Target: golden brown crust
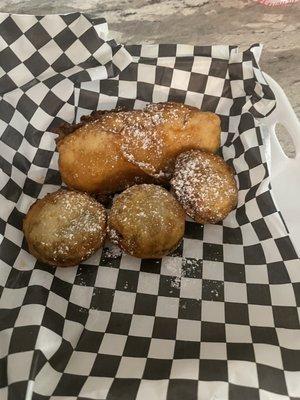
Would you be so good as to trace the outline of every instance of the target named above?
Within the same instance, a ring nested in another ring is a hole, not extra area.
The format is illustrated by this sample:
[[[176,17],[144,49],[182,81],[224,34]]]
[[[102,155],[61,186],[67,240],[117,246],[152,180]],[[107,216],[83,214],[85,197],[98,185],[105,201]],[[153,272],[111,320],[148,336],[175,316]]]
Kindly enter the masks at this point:
[[[65,122],[61,124],[52,131],[57,134],[58,134],[58,138],[57,136],[56,141],[57,144],[67,136],[75,131],[79,128],[92,122],[100,120],[106,114],[119,113],[117,112],[127,111],[123,108],[119,107],[118,108],[111,110],[99,110],[91,111],[93,112],[89,115],[85,115],[81,116],[80,121],[79,123],[69,123]]]
[[[58,142],[59,160],[59,168],[63,180],[70,188],[87,192],[104,194],[117,192],[127,187],[139,182],[152,182],[153,180],[144,172],[133,164],[127,161],[120,151],[120,135],[109,130],[104,130],[99,122],[84,125],[71,134],[67,136],[62,140]],[[109,127],[107,122],[106,127]]]
[[[192,149],[199,149],[214,152],[220,147],[220,120],[217,115],[209,112],[202,112],[197,108],[178,103],[167,102],[169,103],[149,104],[144,110],[132,112],[127,114],[126,124],[121,132],[122,138],[122,144],[121,148],[126,158],[133,163],[149,174],[162,179],[169,179],[173,171],[176,157],[182,152]]]
[[[176,161],[174,176],[171,181],[172,190],[175,196],[190,217],[203,224],[208,223],[216,223],[222,220],[236,207],[238,191],[232,170],[225,162],[222,158],[216,155],[198,150],[192,150],[181,154]]]
[[[202,112],[195,108],[176,103],[149,104],[144,110],[125,111],[119,110],[94,112],[91,116],[82,117],[80,124],[65,124],[55,131],[60,134],[57,143],[59,158],[59,166],[63,181],[71,188],[84,191],[103,194],[116,192],[136,183],[147,183],[164,182],[169,179],[174,166],[175,158],[180,152],[193,148],[199,148],[211,151],[216,151],[220,144],[220,122],[219,117],[212,113]]]
[[[185,214],[182,208],[173,196],[166,190],[159,186],[142,184],[133,186],[125,191],[117,197],[111,209],[108,220],[110,239],[121,247],[124,251],[133,256],[141,258],[160,258],[167,254],[178,246],[184,234],[185,220]]]
[[[31,205],[23,222],[23,231],[28,244],[29,252],[39,260],[50,265],[63,267],[76,265],[89,257],[94,252],[102,246],[106,236],[106,212],[103,206],[85,193],[61,189],[53,193],[48,194]]]

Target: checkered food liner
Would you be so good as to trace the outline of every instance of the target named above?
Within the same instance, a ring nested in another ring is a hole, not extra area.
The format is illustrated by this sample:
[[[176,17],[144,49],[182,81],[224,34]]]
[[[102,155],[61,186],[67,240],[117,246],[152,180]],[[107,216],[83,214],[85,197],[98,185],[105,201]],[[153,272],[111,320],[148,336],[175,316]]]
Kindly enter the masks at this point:
[[[260,121],[275,108],[275,99],[258,65],[261,48],[258,44],[243,52],[232,46],[141,45],[123,47],[108,39],[105,20],[90,20],[86,15],[76,14],[43,17],[2,15],[0,26],[0,75],[1,183],[0,232],[2,236],[0,280],[1,287],[0,318],[0,398],[9,400],[76,399],[140,400],[295,399],[300,397],[300,263],[283,220],[273,201]],[[28,252],[21,229],[23,218],[32,202],[61,186],[52,128],[62,121],[72,122],[95,109],[110,109],[119,106],[142,109],[147,103],[170,100],[183,102],[219,114],[222,122],[222,156],[235,169],[239,190],[238,207],[220,224],[202,226],[187,218],[184,238],[178,249],[161,260],[143,260],[130,257],[109,244],[76,268],[51,268],[37,261]]]

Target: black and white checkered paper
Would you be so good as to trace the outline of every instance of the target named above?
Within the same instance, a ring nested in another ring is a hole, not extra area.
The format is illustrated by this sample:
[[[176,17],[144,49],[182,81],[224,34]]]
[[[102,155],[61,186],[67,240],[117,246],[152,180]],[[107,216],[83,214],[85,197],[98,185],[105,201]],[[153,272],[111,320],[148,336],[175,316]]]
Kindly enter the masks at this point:
[[[220,399],[280,400],[300,398],[300,263],[282,218],[273,201],[260,122],[275,106],[274,96],[265,81],[258,64],[261,48],[258,44],[243,52],[228,46],[144,45],[123,47],[108,39],[105,20],[92,20],[81,14],[43,17],[0,15],[0,50],[1,213],[0,226],[1,242],[0,294],[0,398],[11,400],[74,399],[121,400],[205,400]],[[170,101],[178,101],[220,114],[222,122],[222,156],[235,168],[239,191],[238,207],[220,224],[203,226],[187,219],[183,244],[172,254],[157,261],[136,259],[118,252],[109,244],[76,268],[54,269],[36,261],[28,252],[21,229],[24,215],[35,200],[60,187],[62,183],[58,170],[53,130],[62,120],[70,122],[96,109],[110,109],[119,106],[142,108],[149,102]]]

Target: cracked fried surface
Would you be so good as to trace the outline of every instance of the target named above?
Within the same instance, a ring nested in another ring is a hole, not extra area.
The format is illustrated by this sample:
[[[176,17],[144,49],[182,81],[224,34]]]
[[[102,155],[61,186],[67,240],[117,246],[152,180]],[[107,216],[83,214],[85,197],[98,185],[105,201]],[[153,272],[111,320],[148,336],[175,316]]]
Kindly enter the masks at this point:
[[[176,161],[174,176],[171,181],[172,190],[175,196],[190,217],[203,224],[208,223],[216,223],[222,220],[236,207],[238,192],[232,169],[226,163],[222,158],[217,155],[197,150],[192,150],[181,154]]]
[[[160,258],[167,254],[178,246],[184,234],[185,220],[185,214],[181,206],[171,194],[160,186],[144,184],[130,187],[117,197],[110,212],[108,222],[110,239],[121,247],[124,251],[133,256],[141,258]]]
[[[202,112],[196,108],[177,103],[149,104],[144,110],[123,111],[118,109],[106,112],[96,111],[91,116],[83,117],[81,123],[73,125],[64,124],[57,130],[60,135],[57,141],[59,156],[59,167],[63,180],[70,188],[95,193],[111,193],[121,190],[136,183],[144,183],[165,182],[169,179],[173,171],[176,156],[183,151],[195,148],[199,148],[213,152],[217,150],[220,144],[220,120],[218,116],[209,112]]]
[[[39,260],[50,265],[57,266],[72,266],[77,264],[86,259],[102,246],[106,236],[106,212],[103,206],[85,193],[61,189],[53,193],[48,194],[43,198],[36,201],[30,208],[23,222],[23,229],[25,237],[27,241],[30,253]]]

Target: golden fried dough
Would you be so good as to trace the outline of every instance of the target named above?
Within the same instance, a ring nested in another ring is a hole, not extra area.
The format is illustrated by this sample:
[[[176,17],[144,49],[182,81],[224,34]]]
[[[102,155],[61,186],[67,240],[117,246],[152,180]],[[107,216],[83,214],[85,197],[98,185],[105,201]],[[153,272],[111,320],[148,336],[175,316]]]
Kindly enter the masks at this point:
[[[122,144],[121,148],[126,158],[133,163],[149,174],[164,179],[169,179],[173,171],[176,156],[182,152],[192,149],[199,149],[214,152],[220,147],[220,119],[216,114],[209,112],[202,112],[197,108],[178,103],[170,103],[149,104],[143,111],[135,111],[127,114],[126,121],[121,132],[122,138]]]
[[[191,150],[178,156],[176,162],[174,175],[171,181],[172,190],[175,196],[190,217],[203,224],[208,223],[215,223],[224,219],[228,214],[232,210],[236,207],[237,201],[237,186],[231,169],[222,158],[216,155],[198,150]]]
[[[89,122],[81,126],[73,132],[67,135],[61,140],[58,141],[59,161],[59,168],[63,181],[71,188],[83,191],[103,194],[116,192],[136,183],[154,181],[148,175],[139,168],[133,164],[127,161],[120,150],[121,139],[118,133],[114,132],[115,127],[110,124],[111,120],[117,120],[117,113],[113,113],[103,117],[102,121],[96,121]]]
[[[109,214],[108,223],[109,236],[112,241],[120,246],[124,251],[133,256],[141,258],[160,258],[167,254],[178,246],[184,234],[185,220],[185,214],[182,208],[173,196],[166,190],[159,186],[142,184],[130,187],[117,197],[113,205]]]
[[[103,206],[87,194],[61,189],[38,200],[31,206],[23,222],[23,229],[30,253],[41,261],[50,265],[63,267],[76,265],[87,258],[98,249],[102,246],[106,235],[106,212]]]
[[[176,156],[183,151],[195,148],[215,152],[220,144],[220,121],[218,116],[209,112],[201,112],[196,108],[177,103],[149,104],[144,110],[125,111],[95,112],[90,116],[82,118],[82,123],[75,125],[65,125],[58,129],[60,136],[57,144],[59,155],[59,167],[63,181],[71,188],[83,191],[103,194],[116,192],[136,183],[155,183],[155,179],[150,177],[150,175],[163,181],[168,180],[173,170]]]

